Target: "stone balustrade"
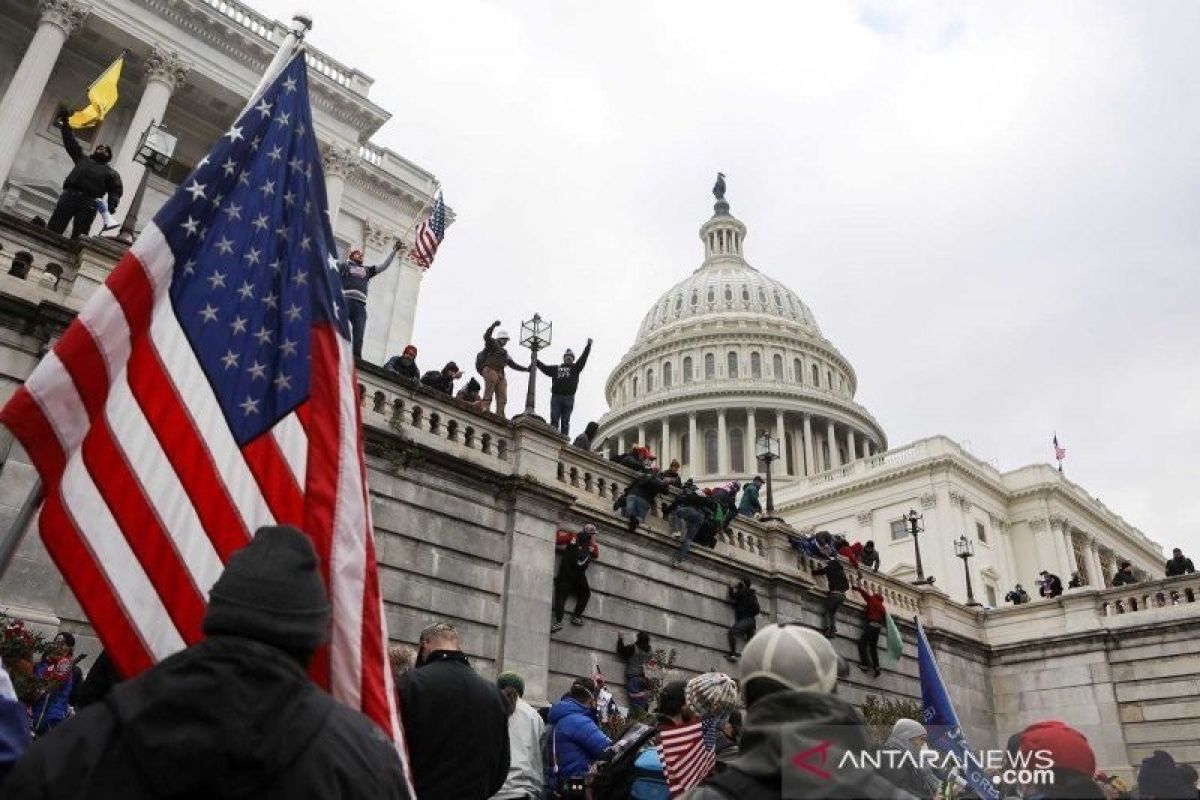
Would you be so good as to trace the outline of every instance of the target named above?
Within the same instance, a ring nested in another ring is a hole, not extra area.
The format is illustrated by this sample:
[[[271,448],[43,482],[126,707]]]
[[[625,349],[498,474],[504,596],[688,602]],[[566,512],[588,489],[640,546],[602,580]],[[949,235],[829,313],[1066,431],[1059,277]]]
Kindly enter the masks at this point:
[[[1191,605],[1189,613],[1200,614],[1200,606],[1194,605],[1200,597],[1200,573],[1110,588],[1097,593],[1097,611],[1101,617],[1113,617],[1118,615],[1142,613],[1157,610]]]

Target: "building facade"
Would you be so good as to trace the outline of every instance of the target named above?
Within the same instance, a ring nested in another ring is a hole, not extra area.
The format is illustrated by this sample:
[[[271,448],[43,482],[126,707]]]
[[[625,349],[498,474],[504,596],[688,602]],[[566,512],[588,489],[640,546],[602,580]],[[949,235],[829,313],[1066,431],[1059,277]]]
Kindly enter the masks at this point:
[[[120,100],[98,127],[77,133],[85,150],[102,143],[110,145],[125,187],[125,198],[116,215],[123,220],[145,168],[133,160],[142,134],[152,122],[164,125],[180,139],[171,164],[161,175],[150,175],[138,220],[148,220],[239,114],[289,29],[234,0],[0,0],[0,92],[0,209],[24,219],[48,218],[71,165],[53,118],[60,103],[80,104],[89,84],[124,51],[129,53],[119,86]],[[309,46],[308,53],[314,120],[323,151],[330,209],[341,254],[356,246],[364,249],[368,262],[383,260],[397,238],[410,245],[415,226],[429,210],[438,185],[434,174],[369,140],[391,116],[368,98],[373,79]],[[364,357],[379,364],[411,340],[423,271],[405,259],[400,259],[372,283]]]
[[[1003,474],[942,435],[889,450],[885,430],[854,398],[859,380],[849,360],[824,337],[810,309],[793,291],[749,265],[743,254],[746,226],[729,213],[729,204],[721,198],[700,231],[705,257],[700,267],[657,300],[646,314],[633,344],[609,376],[605,391],[611,410],[600,420],[608,451],[624,451],[639,443],[651,447],[662,465],[678,458],[683,473],[705,486],[764,473],[766,465],[758,460],[754,442],[765,434],[777,440],[780,456],[772,465],[775,512],[800,531],[829,530],[855,540],[876,542],[886,572],[904,580],[916,580],[918,544],[923,574],[959,603],[971,600],[996,608],[1019,582],[1034,597],[1042,569],[1058,575],[1065,585],[1075,573],[1086,586],[1108,586],[1121,561],[1130,561],[1139,579],[1161,574],[1163,548],[1049,465],[1032,465]],[[922,516],[916,543],[902,520],[910,511]],[[954,543],[965,536],[974,555],[959,564]]]

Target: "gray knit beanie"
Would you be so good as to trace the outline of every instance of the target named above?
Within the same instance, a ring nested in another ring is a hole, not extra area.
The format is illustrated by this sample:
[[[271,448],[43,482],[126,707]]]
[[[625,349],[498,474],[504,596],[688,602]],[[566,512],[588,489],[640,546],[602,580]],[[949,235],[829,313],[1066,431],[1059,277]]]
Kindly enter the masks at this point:
[[[232,555],[221,575],[211,589],[208,609],[202,625],[205,633],[235,635],[270,644],[293,653],[311,653],[328,639],[330,607],[311,539],[290,525],[261,527],[249,544]]]

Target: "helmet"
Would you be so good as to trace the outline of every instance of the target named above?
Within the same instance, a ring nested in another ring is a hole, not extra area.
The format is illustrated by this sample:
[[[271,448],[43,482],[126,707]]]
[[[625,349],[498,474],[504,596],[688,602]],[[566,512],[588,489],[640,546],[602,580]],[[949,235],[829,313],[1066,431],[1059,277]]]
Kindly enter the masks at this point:
[[[830,642],[815,630],[796,624],[774,623],[760,630],[746,646],[740,660],[741,682],[744,692],[748,683],[757,678],[767,678],[794,690],[832,693],[836,687],[839,673],[839,658]]]
[[[494,338],[497,340],[510,340],[509,334],[504,329],[500,329],[496,331]]]
[[[348,256],[349,260],[359,263],[361,263],[364,257],[363,251],[360,249],[354,249],[350,251]]]

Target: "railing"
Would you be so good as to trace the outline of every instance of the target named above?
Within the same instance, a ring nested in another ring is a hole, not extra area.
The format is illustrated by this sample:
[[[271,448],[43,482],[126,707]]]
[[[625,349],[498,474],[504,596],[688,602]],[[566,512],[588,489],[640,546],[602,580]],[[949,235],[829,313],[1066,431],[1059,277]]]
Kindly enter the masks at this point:
[[[1200,574],[1192,574],[1112,588],[1097,593],[1098,610],[1102,617],[1110,617],[1194,604],[1200,599]],[[1196,606],[1193,611],[1200,613],[1200,606]]]
[[[203,3],[237,24],[261,37],[273,42],[274,22],[269,19],[240,4],[227,2],[223,0],[202,0]]]
[[[369,144],[364,144],[360,146],[359,153],[361,159],[366,162],[378,167],[382,166],[384,158],[383,152],[377,148]]]
[[[4,274],[12,281],[22,281],[26,287],[36,287],[35,291],[41,292],[60,301],[69,295],[79,269],[79,258],[70,241],[10,214],[0,212],[0,274]],[[13,270],[26,263],[30,266],[23,279],[13,274]],[[23,292],[14,291],[17,284],[7,292],[18,294]]]

